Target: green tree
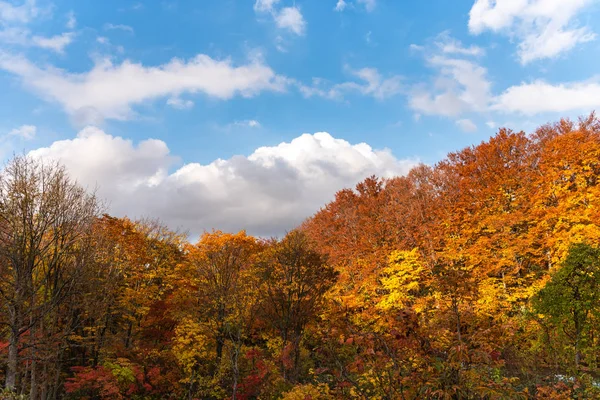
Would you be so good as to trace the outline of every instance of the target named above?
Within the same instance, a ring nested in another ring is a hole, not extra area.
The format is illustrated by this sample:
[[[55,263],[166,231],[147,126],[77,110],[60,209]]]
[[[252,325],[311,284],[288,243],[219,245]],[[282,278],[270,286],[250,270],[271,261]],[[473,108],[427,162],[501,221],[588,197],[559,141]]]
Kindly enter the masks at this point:
[[[552,323],[558,326],[562,325],[564,331],[571,340],[574,347],[574,360],[576,368],[579,368],[582,358],[582,349],[586,342],[591,321],[593,316],[597,316],[600,310],[600,249],[584,243],[579,243],[571,246],[561,268],[556,271],[548,283],[534,298],[534,308],[540,313],[549,316]]]

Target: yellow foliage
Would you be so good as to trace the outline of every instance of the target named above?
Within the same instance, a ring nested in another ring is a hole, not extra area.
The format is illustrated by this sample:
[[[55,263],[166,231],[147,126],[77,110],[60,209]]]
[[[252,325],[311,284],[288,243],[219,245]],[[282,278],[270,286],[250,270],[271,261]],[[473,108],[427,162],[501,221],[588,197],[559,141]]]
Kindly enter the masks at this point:
[[[188,376],[192,373],[193,369],[203,360],[208,358],[211,344],[206,334],[203,326],[190,319],[186,318],[180,322],[175,331],[175,337],[173,341],[173,350],[178,362],[184,370]]]
[[[282,400],[324,400],[335,399],[330,393],[329,387],[325,384],[314,385],[312,384],[306,384],[304,385],[298,385],[294,387],[283,395]]]
[[[423,283],[422,278],[424,268],[419,258],[418,250],[414,249],[410,251],[393,251],[389,258],[389,265],[383,271],[383,276],[380,281],[383,287],[387,292],[378,303],[377,307],[383,310],[400,309],[404,308],[415,299],[415,295],[421,288]]]

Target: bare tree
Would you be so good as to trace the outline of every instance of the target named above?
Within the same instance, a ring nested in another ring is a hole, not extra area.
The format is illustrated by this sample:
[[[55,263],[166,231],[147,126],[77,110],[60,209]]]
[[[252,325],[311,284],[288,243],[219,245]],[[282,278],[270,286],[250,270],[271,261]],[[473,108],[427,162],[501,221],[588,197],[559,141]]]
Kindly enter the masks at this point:
[[[65,168],[56,163],[47,163],[25,156],[17,156],[8,163],[0,173],[0,304],[6,312],[6,321],[1,321],[8,331],[9,345],[5,387],[12,390],[26,386],[21,376],[20,352],[27,347],[35,351],[36,327],[41,326],[44,318],[68,298],[76,283],[79,274],[91,257],[91,235],[93,222],[100,212],[99,204],[94,194],[90,194],[68,176]],[[28,371],[30,395],[33,400],[37,397],[37,378],[36,358],[34,354],[29,356]]]

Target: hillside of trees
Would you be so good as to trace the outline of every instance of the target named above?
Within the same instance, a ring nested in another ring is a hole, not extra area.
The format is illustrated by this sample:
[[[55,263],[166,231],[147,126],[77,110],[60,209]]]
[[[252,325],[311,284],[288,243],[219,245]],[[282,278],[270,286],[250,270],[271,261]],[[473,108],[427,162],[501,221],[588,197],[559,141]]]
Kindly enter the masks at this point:
[[[276,239],[255,238],[245,233],[206,232],[196,244],[154,220],[135,221],[106,215],[101,201],[74,182],[63,167],[22,156],[12,159],[0,173],[0,376],[5,388],[0,399],[274,399],[297,400],[340,399],[600,399],[600,119],[593,114],[576,122],[562,120],[528,134],[502,129],[485,143],[452,153],[436,165],[415,167],[408,175],[387,180],[369,177],[355,187],[338,192],[334,200],[284,237]]]

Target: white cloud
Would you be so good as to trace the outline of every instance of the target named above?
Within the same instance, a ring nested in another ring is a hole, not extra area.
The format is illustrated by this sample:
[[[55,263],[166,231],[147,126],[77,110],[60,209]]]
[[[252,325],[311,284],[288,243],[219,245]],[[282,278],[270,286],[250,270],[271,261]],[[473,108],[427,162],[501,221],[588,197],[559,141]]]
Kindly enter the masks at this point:
[[[0,42],[25,46],[30,44],[30,32],[28,29],[17,27],[8,27],[0,31]]]
[[[455,55],[472,56],[480,56],[485,54],[485,51],[480,47],[473,45],[468,47],[464,47],[462,43],[458,40],[450,36],[449,32],[446,31],[439,34],[435,43],[441,52],[445,54]],[[419,46],[411,45],[411,47],[415,50],[419,49]]]
[[[475,123],[468,119],[461,119],[456,121],[456,124],[462,131],[470,133],[477,131],[477,127]]]
[[[4,1],[0,1],[0,22],[11,23],[28,23],[39,14],[39,10],[36,6],[35,0],[25,0],[22,5],[16,6],[12,2]]]
[[[572,111],[587,112],[600,107],[600,82],[579,82],[552,84],[539,80],[532,82],[510,87],[494,99],[492,110],[528,115],[533,115],[546,112],[564,113]]]
[[[357,0],[354,2],[350,2],[343,0],[338,0],[334,9],[335,11],[339,12],[343,11],[348,8],[355,9],[357,4],[362,6],[368,12],[372,12],[376,8],[377,2],[376,0]]]
[[[66,28],[71,30],[75,29],[77,22],[75,15],[76,14],[72,11],[70,11],[67,15],[67,21],[65,25]]]
[[[50,37],[45,37],[36,35],[32,37],[30,30],[26,28],[16,27],[9,27],[2,30],[0,30],[0,42],[15,45],[27,47],[37,47],[52,50],[58,53],[63,53],[66,46],[72,43],[75,34],[71,32],[61,34]]]
[[[63,34],[50,37],[33,36],[31,39],[31,42],[34,46],[46,49],[52,50],[58,53],[64,53],[65,47],[72,43],[75,34],[71,32],[63,33]]]
[[[280,0],[256,0],[254,7],[254,11],[258,14],[270,14],[278,28],[286,30],[297,35],[304,35],[306,27],[306,22],[299,8],[295,6],[278,9],[276,7]]]
[[[193,108],[194,104],[194,102],[188,99],[188,100],[181,99],[180,97],[172,97],[167,100],[167,105],[168,105],[176,109],[183,110],[185,110]]]
[[[278,35],[275,39],[275,46],[277,50],[283,53],[287,52],[287,48],[286,46],[287,44],[285,39],[280,35]]]
[[[115,52],[120,54],[124,54],[125,51],[123,46],[119,45],[113,45],[108,37],[102,36],[98,36],[95,41],[101,45],[106,46],[106,49],[103,51]]]
[[[271,12],[274,10],[274,6],[281,0],[256,0],[254,7],[255,12]]]
[[[487,123],[486,121],[486,125],[491,129],[495,129],[497,125],[496,122],[492,121],[488,121]]]
[[[126,120],[135,116],[132,107],[141,103],[163,97],[173,97],[183,93],[200,93],[220,99],[229,99],[235,96],[251,97],[263,91],[284,91],[288,83],[287,79],[274,73],[272,69],[258,61],[235,67],[230,60],[216,60],[206,55],[201,54],[189,60],[174,59],[165,64],[154,66],[146,66],[126,60],[116,66],[107,59],[101,61],[88,72],[72,73],[53,67],[40,68],[23,57],[10,55],[0,52],[0,68],[21,78],[24,85],[48,100],[59,103],[75,120],[83,124],[95,122],[104,118]]]
[[[466,47],[459,41],[451,37],[448,32],[442,32],[433,42],[434,46],[424,46],[410,45],[411,49],[426,54],[428,65],[438,71],[437,76],[431,84],[415,84],[409,94],[409,105],[416,112],[427,115],[438,115],[453,117],[473,112],[478,113],[500,112],[527,115],[546,113],[588,112],[600,107],[600,84],[598,79],[587,81],[564,83],[550,83],[539,80],[509,87],[500,94],[492,94],[491,83],[487,76],[487,70],[471,57],[484,55],[484,50],[475,46]],[[485,23],[498,28],[512,24],[511,20],[503,20],[501,16],[509,15],[508,11]],[[462,119],[456,122],[465,130],[474,129]],[[496,7],[508,7],[515,2],[506,1],[496,3]],[[490,121],[485,124],[491,129],[497,128],[495,122]]]
[[[476,46],[465,47],[459,40],[453,38],[447,30],[437,36],[431,45],[424,46],[411,44],[410,49],[424,55],[428,66],[437,72],[431,83],[420,83],[413,85],[408,95],[409,106],[415,111],[427,115],[457,116],[467,112],[479,112],[487,109],[491,98],[491,83],[487,76],[487,70],[471,57],[483,55],[485,50]]]
[[[574,18],[595,0],[588,0],[476,0],[470,11],[469,28],[472,34],[478,34],[488,30],[515,37],[519,40],[518,53],[521,63],[526,64],[535,60],[555,57],[571,49],[578,44],[593,40],[597,36],[586,27],[578,27]]]
[[[297,35],[303,35],[305,30],[306,23],[300,11],[297,7],[285,7],[278,13],[274,17],[276,24],[279,28],[287,29]]]
[[[334,10],[339,12],[344,10],[347,6],[347,3],[343,0],[338,0],[334,9]]]
[[[22,5],[17,6],[12,3],[0,0],[0,38],[0,42],[11,45],[15,45],[27,47],[35,47],[52,50],[58,53],[63,53],[65,48],[73,41],[75,35],[72,31],[48,37],[39,35],[33,35],[27,24],[40,15],[40,13],[48,11],[41,10],[37,8],[35,0],[26,0]],[[74,16],[70,13],[69,18],[74,20]]]
[[[37,130],[37,127],[33,125],[23,125],[19,127],[14,129],[9,132],[9,135],[13,136],[17,136],[22,138],[26,140],[30,140],[34,138],[36,134]]]
[[[428,60],[429,65],[439,71],[438,75],[433,85],[415,85],[409,97],[410,107],[414,110],[427,115],[433,115],[456,116],[468,111],[482,111],[487,109],[491,96],[491,84],[487,77],[487,70],[473,61],[448,57],[444,55],[433,55]]]
[[[120,30],[131,33],[134,33],[134,29],[130,26],[122,24],[116,24],[108,23],[104,25],[104,30]]]
[[[345,187],[351,187],[371,174],[386,177],[404,174],[416,164],[416,160],[398,160],[387,150],[375,150],[365,143],[351,144],[326,133],[304,134],[287,143],[257,149],[249,156],[235,156],[229,159],[217,159],[209,164],[187,163],[172,173],[167,172],[174,161],[165,142],[150,139],[134,145],[131,141],[109,135],[97,128],[89,127],[80,132],[75,139],[56,142],[50,146],[31,152],[32,156],[54,159],[62,162],[79,182],[90,187],[98,187],[99,195],[109,200],[111,214],[135,217],[146,215],[158,217],[173,227],[183,227],[195,235],[214,227],[228,231],[247,229],[250,233],[265,236],[280,234],[294,227],[333,198],[335,191]]]
[[[326,82],[317,78],[313,79],[312,86],[298,84],[301,93],[306,97],[318,96],[333,99],[343,99],[346,94],[353,93],[357,93],[368,96],[371,96],[379,100],[383,100],[392,97],[402,91],[402,81],[401,77],[397,75],[387,78],[383,78],[376,68],[365,68],[358,70],[353,70],[347,67],[346,68],[351,75],[359,79],[363,82],[350,81],[341,83],[328,87]]]

